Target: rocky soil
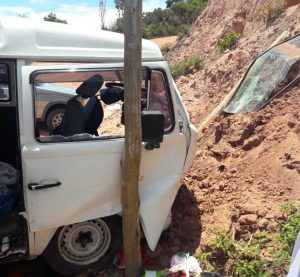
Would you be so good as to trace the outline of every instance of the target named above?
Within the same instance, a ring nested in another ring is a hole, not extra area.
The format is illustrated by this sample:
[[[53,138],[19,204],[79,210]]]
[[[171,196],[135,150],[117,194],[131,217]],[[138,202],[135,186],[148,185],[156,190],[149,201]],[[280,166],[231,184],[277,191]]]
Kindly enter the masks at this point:
[[[173,221],[171,227],[162,237],[159,244],[160,260],[167,265],[167,257],[179,251],[185,251],[197,256],[214,236],[212,231],[216,226],[232,232],[239,233],[245,232],[248,226],[254,226],[254,231],[267,230],[272,233],[276,231],[276,220],[280,215],[281,204],[291,201],[300,206],[300,150],[299,146],[300,130],[299,116],[300,86],[298,86],[273,101],[263,109],[254,113],[244,113],[233,115],[220,115],[199,134],[197,154],[190,172],[182,181],[182,187],[173,207]],[[288,1],[289,6],[285,8],[284,12],[267,25],[259,18],[261,10],[266,1],[245,1],[211,0],[204,14],[198,18],[190,34],[179,42],[167,55],[167,60],[171,63],[179,63],[192,54],[205,57],[204,69],[184,77],[179,78],[176,82],[182,94],[193,123],[198,127],[214,108],[235,85],[255,56],[269,46],[283,31],[287,30],[294,34],[299,32],[299,22],[300,1]],[[221,54],[217,49],[216,44],[218,37],[228,30],[233,30],[242,34],[242,38],[234,49],[228,50]]]

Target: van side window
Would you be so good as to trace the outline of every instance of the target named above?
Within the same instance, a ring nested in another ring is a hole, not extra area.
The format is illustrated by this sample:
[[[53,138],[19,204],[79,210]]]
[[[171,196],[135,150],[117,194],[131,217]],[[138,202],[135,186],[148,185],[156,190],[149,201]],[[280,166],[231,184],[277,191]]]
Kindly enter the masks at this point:
[[[8,65],[6,64],[0,64],[0,101],[6,102],[10,100],[9,82]]]
[[[125,133],[124,122],[124,69],[112,69],[76,70],[35,71],[31,75],[30,80],[33,85],[35,122],[35,137],[40,142],[63,142],[100,139],[109,139],[113,138],[124,137]],[[160,111],[164,115],[165,121],[165,133],[171,130],[173,121],[167,87],[164,75],[161,71],[154,70],[150,73],[150,69],[144,68],[142,76],[142,87],[141,92],[142,110],[149,110]]]
[[[56,70],[52,72],[36,71],[31,74],[30,81],[33,85],[35,121],[35,136],[39,142],[63,142],[83,140],[106,139],[124,137],[125,129],[121,121],[122,113],[122,108],[124,101],[124,69],[115,69],[87,70],[78,70],[62,71]],[[143,73],[143,85],[148,84],[149,77]],[[143,93],[148,90],[145,86]]]
[[[171,115],[170,102],[168,96],[165,80],[164,76],[162,72],[153,70],[151,74],[151,82],[149,100],[149,110],[158,111],[162,112],[164,116],[165,122],[164,120],[164,125],[165,131],[167,131],[171,129],[172,125],[172,119]]]

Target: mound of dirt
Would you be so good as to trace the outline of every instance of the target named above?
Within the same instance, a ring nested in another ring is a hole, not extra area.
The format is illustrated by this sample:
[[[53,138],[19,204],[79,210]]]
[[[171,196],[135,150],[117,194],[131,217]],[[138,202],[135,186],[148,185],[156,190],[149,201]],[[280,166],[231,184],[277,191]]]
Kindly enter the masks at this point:
[[[234,228],[235,232],[245,232],[245,227],[250,225],[256,230],[267,230],[271,233],[276,231],[276,220],[280,215],[280,204],[291,201],[300,205],[300,149],[299,145],[300,133],[300,112],[298,106],[300,99],[300,87],[296,87],[274,100],[263,109],[254,113],[244,113],[226,116],[222,115],[217,118],[198,136],[198,150],[192,168],[182,182],[182,187],[173,205],[173,221],[171,227],[162,237],[159,244],[161,260],[167,261],[167,257],[178,251],[184,251],[197,255],[213,237],[212,230],[216,227],[221,227],[228,231]],[[300,1],[291,1],[284,11],[268,25],[259,18],[259,14],[266,1],[260,0],[253,1],[211,0],[206,10],[197,20],[189,36],[179,41],[167,57],[170,63],[181,63],[186,57],[197,54],[205,57],[205,69],[180,78],[176,81],[190,114],[192,122],[198,127],[214,108],[236,84],[256,55],[265,49],[286,29],[294,34],[300,31],[299,22]],[[233,30],[242,34],[242,38],[234,48],[223,53],[218,52],[216,45],[218,38],[228,30]]]

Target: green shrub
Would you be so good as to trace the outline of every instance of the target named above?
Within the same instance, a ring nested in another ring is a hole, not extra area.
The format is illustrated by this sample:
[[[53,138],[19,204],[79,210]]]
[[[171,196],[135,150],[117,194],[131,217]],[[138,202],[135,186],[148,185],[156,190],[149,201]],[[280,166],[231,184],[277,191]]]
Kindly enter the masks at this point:
[[[219,38],[217,42],[217,46],[220,52],[224,52],[226,49],[230,49],[231,48],[238,42],[241,37],[241,35],[232,31],[230,31],[226,33],[221,37]]]
[[[285,5],[285,1],[284,0],[280,0],[273,3],[272,2],[265,5],[258,11],[258,19],[262,21],[267,26],[269,26],[284,10]]]
[[[170,67],[171,73],[174,78],[194,72],[199,70],[203,67],[204,59],[203,57],[195,55],[188,57],[183,63],[181,63],[170,65]]]
[[[209,245],[212,251],[212,257],[214,253],[219,257],[222,257],[224,264],[228,262],[229,266],[227,266],[227,273],[231,276],[245,276],[249,277],[260,276],[267,276],[267,268],[265,263],[260,257],[260,251],[266,242],[267,232],[262,232],[258,234],[252,235],[244,238],[244,240],[236,240],[232,238],[230,234],[221,229],[217,229],[213,231],[216,236],[216,239],[212,241]]]
[[[274,265],[279,271],[283,270],[283,274],[287,272],[290,262],[291,255],[294,245],[295,241],[300,230],[300,209],[296,205],[291,203],[286,203],[281,208],[282,214],[282,218],[279,222],[279,233],[275,237],[276,245],[273,251],[274,261]]]
[[[178,32],[178,38],[180,39],[186,36],[187,35],[188,35],[190,29],[190,25],[184,24],[180,26],[179,25]]]
[[[170,42],[165,43],[164,45],[162,45],[160,50],[164,53],[168,52],[172,47],[174,45]]]
[[[244,234],[238,239],[228,232],[222,229],[215,229],[214,233],[217,237],[206,245],[207,250],[197,256],[201,266],[206,270],[211,271],[218,271],[222,274],[227,276],[248,277],[261,276],[259,277],[278,276],[286,276],[290,262],[292,252],[300,227],[300,208],[294,204],[290,203],[281,206],[282,216],[277,221],[278,231],[274,234],[270,234],[266,231]],[[266,260],[261,254],[262,250],[267,251],[273,260]]]

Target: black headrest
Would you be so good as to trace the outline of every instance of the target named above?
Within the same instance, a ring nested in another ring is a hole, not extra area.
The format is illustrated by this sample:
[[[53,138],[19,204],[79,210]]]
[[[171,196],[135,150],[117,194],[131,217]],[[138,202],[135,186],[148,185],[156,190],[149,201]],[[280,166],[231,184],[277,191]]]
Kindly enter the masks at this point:
[[[94,95],[99,91],[102,86],[104,82],[103,77],[100,75],[94,75],[80,85],[76,90],[77,95],[78,95],[84,98],[88,98]]]
[[[112,86],[111,86],[106,89],[101,89],[100,92],[101,99],[105,104],[109,105],[115,103],[120,100],[123,101],[124,101],[124,88]]]

